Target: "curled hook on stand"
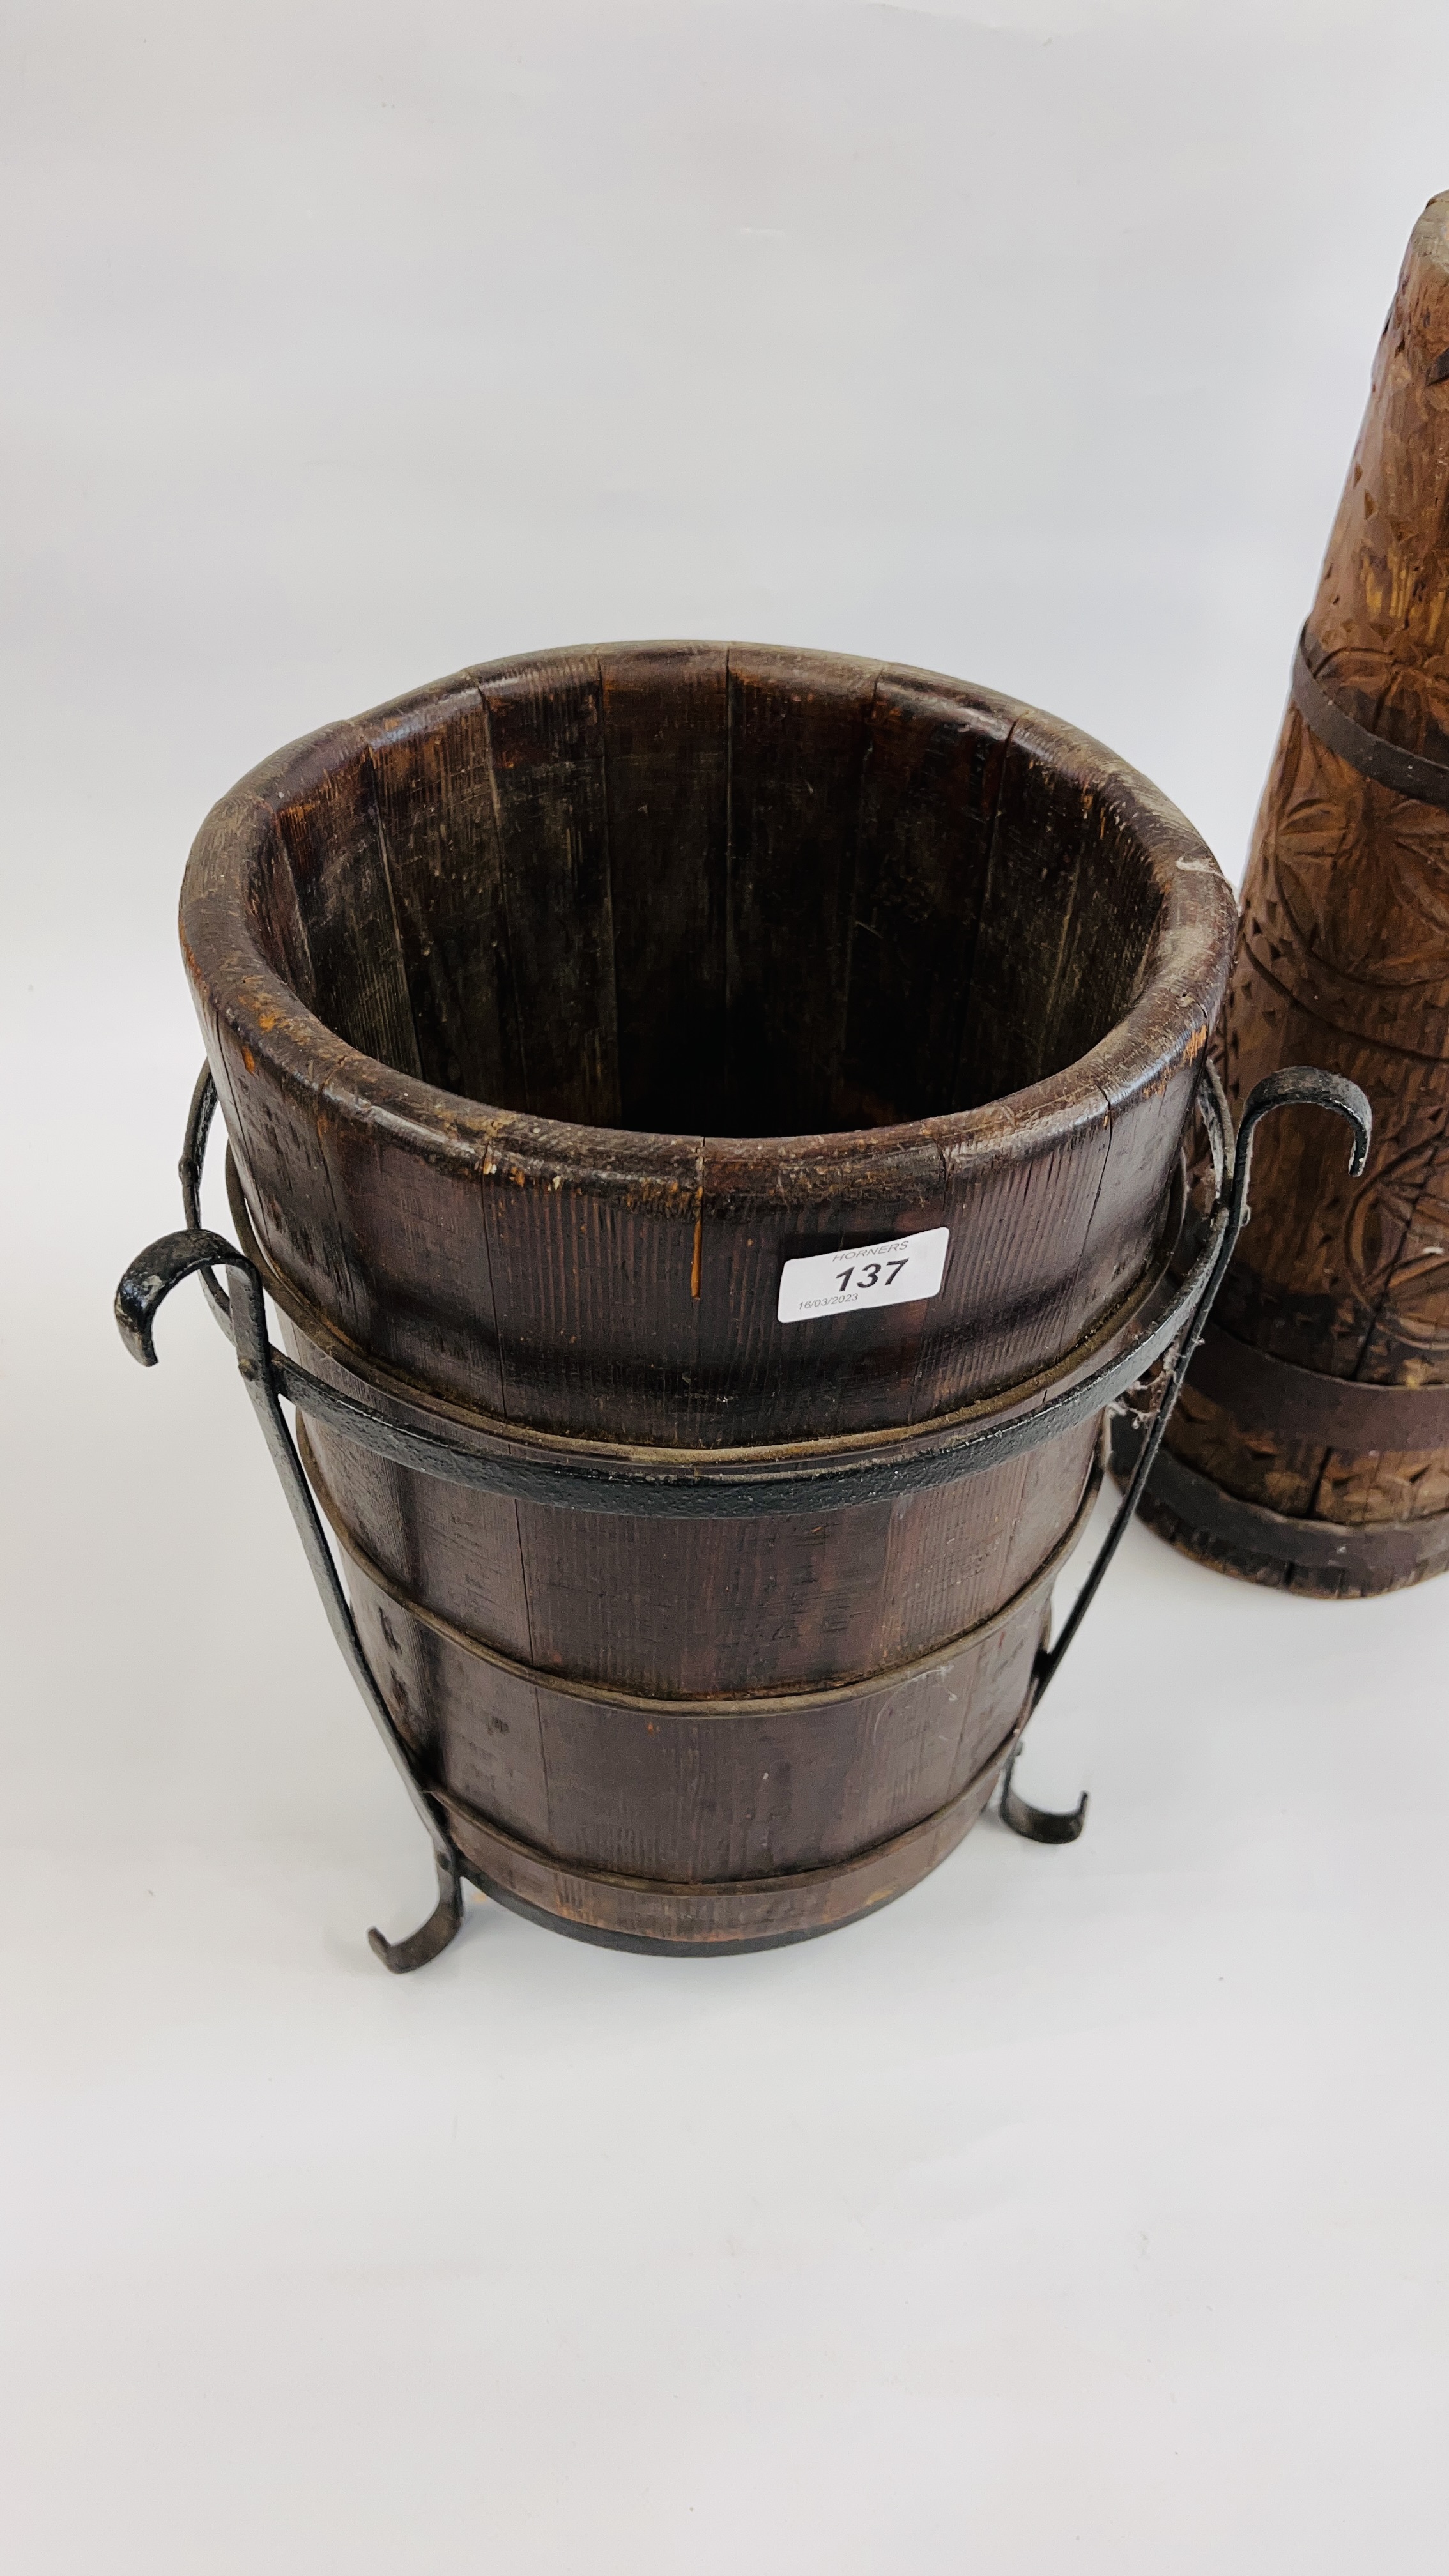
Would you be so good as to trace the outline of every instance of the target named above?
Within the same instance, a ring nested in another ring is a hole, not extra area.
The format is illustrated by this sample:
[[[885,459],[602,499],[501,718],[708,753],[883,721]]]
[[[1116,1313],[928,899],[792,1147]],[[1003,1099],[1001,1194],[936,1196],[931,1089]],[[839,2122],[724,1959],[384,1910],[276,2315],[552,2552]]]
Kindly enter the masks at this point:
[[[1061,1844],[1077,1840],[1084,1829],[1089,1806],[1089,1794],[1083,1791],[1074,1810],[1056,1811],[1040,1807],[1025,1799],[1013,1787],[1013,1777],[1020,1750],[1019,1736],[1002,1774],[999,1804],[1000,1817],[1017,1835],[1043,1844]]]
[[[1014,1789],[1013,1778],[1024,1732],[1077,1633],[1140,1501],[1182,1386],[1250,1211],[1248,1191],[1256,1129],[1264,1117],[1282,1108],[1318,1106],[1348,1119],[1354,1131],[1349,1167],[1355,1179],[1365,1170],[1372,1133],[1372,1110],[1363,1090],[1346,1078],[1315,1068],[1282,1068],[1262,1078],[1248,1097],[1236,1135],[1220,1080],[1209,1059],[1198,1098],[1212,1152],[1217,1194],[1210,1226],[1216,1239],[1202,1293],[1183,1331],[1133,1471],[1106,1538],[1075,1601],[1058,1640],[1038,1653],[1027,1717],[1017,1735],[1003,1773],[999,1810],[1002,1820],[1017,1834],[1042,1843],[1070,1843],[1082,1834],[1089,1804],[1085,1793],[1069,1812],[1036,1808]]]
[[[367,1936],[374,1953],[397,1974],[426,1964],[450,1943],[461,1925],[464,1905],[460,1862],[439,1815],[417,1781],[364,1649],[280,1401],[267,1329],[262,1284],[254,1265],[226,1238],[193,1224],[148,1246],[127,1269],[116,1292],[115,1315],[123,1341],[140,1365],[155,1366],[154,1322],[163,1302],[184,1279],[199,1271],[215,1312],[234,1344],[238,1368],[254,1406],[335,1639],[434,1847],[439,1893],[433,1913],[412,1936],[393,1944],[374,1927]],[[196,1214],[195,1187],[186,1188],[192,1147],[199,1159],[215,1098],[205,1075],[194,1099],[182,1172],[189,1216]],[[228,1299],[214,1276],[216,1269],[226,1270],[231,1292]]]

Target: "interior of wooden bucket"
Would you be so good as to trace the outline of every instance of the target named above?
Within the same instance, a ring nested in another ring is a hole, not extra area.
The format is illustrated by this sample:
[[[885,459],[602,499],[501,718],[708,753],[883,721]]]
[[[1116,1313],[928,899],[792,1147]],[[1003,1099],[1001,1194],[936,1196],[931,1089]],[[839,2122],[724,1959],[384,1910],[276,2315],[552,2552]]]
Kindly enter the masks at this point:
[[[634,1129],[767,1136],[875,1126],[973,1107],[1065,1069],[1111,1030],[1142,985],[1163,911],[1162,885],[1112,799],[1062,757],[1043,758],[1049,728],[1012,738],[1010,707],[822,657],[637,648],[512,666],[439,692],[434,723],[416,700],[405,721],[343,730],[338,764],[282,808],[283,880],[257,886],[263,941],[319,1018],[361,1050],[453,1092],[509,1110]]]

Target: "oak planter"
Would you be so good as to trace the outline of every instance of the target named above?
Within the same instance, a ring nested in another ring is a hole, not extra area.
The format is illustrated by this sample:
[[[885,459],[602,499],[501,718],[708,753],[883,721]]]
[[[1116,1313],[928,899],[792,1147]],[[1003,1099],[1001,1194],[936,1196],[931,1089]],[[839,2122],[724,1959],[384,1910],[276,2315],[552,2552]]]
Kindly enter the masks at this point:
[[[1164,1266],[1183,1131],[1233,948],[1233,902],[1202,842],[1146,781],[1068,726],[959,681],[820,655],[673,643],[548,654],[463,674],[280,753],[214,808],[192,852],[181,904],[183,942],[231,1146],[234,1218],[277,1301],[293,1358],[407,1423],[440,1423],[483,1455],[755,1474],[771,1460],[904,1457],[961,1416],[1030,1403],[1126,1335]],[[980,1814],[1025,1713],[1055,1572],[1091,1504],[1101,1425],[1095,1418],[960,1483],[812,1512],[647,1518],[478,1493],[384,1459],[314,1421],[303,1454],[342,1549],[366,1652],[420,1778],[477,1883],[566,1929],[634,1945],[719,1949],[802,1937],[866,1912],[933,1868]],[[945,1233],[944,1272],[934,1295],[780,1320],[784,1264]]]

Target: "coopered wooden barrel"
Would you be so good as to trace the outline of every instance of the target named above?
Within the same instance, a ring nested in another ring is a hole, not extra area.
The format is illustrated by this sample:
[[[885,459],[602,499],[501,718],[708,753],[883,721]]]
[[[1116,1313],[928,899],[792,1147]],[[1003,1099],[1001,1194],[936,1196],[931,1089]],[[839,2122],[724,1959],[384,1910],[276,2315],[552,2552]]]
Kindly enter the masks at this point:
[[[1126,1335],[1163,1268],[1184,1128],[1232,953],[1233,901],[1198,836],[1146,780],[1068,726],[960,681],[825,655],[672,643],[553,653],[469,671],[279,753],[214,808],[193,849],[181,903],[183,943],[229,1136],[234,1217],[276,1300],[293,1357],[392,1414],[501,1456],[722,1467],[904,1456],[954,1422],[1037,1401]],[[1099,1424],[1091,1419],[960,1482],[824,1511],[650,1518],[513,1500],[396,1465],[314,1421],[307,1470],[346,1557],[360,1629],[397,1726],[476,1883],[565,1929],[631,1946],[726,1949],[802,1937],[865,1913],[939,1863],[981,1812],[1025,1714],[1054,1577],[1096,1489]]]

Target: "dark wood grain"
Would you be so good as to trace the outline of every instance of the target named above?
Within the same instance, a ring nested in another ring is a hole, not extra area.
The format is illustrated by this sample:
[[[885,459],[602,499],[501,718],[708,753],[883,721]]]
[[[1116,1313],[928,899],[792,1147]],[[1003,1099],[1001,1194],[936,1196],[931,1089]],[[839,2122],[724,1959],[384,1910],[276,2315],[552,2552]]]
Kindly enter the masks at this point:
[[[620,1075],[619,1123],[629,1129],[716,1132],[727,1124],[725,954],[729,832],[729,717],[726,649],[720,646],[665,643],[601,656]],[[660,888],[668,884],[672,899],[661,903]]]
[[[306,932],[317,1014],[359,1051],[403,1072],[422,1072],[393,896],[378,812],[372,765],[364,738],[356,727],[337,727],[291,763],[277,815]]]
[[[525,1089],[523,1098],[501,1102],[544,1117],[614,1124],[620,1111],[601,672],[597,654],[582,653],[526,659],[475,675],[486,711],[499,860]]]
[[[727,915],[727,983],[730,1126],[743,1134],[774,1136],[833,1128],[845,1037],[863,781],[869,750],[875,674],[829,657],[734,647],[729,666],[730,810]]]
[[[876,1127],[969,1105],[951,1089],[960,1055],[978,931],[990,864],[1011,725],[1027,710],[935,675],[886,669],[874,685],[854,880],[845,1040],[832,1124]]]
[[[465,678],[440,690],[432,687],[357,720],[369,748],[378,814],[421,1073],[445,1091],[522,1106],[528,1101],[519,1011],[514,982],[487,709],[477,687]]]

